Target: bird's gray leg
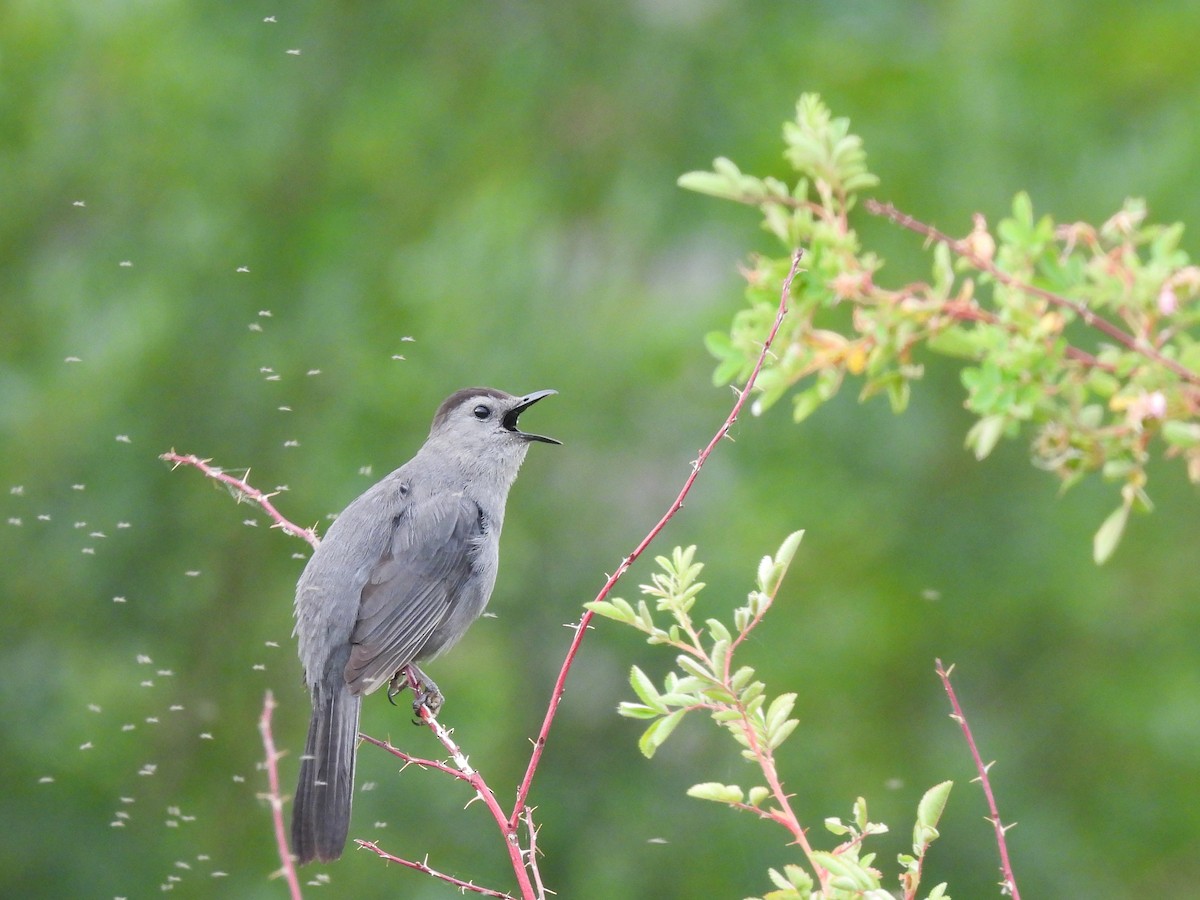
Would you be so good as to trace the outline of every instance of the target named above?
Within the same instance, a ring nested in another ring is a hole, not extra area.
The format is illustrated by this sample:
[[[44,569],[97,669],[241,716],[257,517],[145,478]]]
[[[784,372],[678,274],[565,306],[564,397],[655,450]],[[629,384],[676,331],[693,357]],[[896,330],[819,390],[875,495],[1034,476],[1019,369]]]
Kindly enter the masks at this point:
[[[414,664],[408,664],[400,669],[389,684],[388,693],[389,700],[393,702],[392,698],[403,690],[405,686],[411,687],[414,695],[413,707],[414,713],[420,721],[422,707],[428,710],[430,716],[436,716],[444,703],[444,696],[433,680]]]

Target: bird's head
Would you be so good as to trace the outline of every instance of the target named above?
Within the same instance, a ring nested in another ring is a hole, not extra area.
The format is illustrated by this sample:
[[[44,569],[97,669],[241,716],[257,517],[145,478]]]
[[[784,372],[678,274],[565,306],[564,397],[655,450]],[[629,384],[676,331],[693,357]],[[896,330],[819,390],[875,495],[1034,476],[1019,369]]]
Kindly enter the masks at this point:
[[[557,392],[553,390],[540,390],[519,397],[493,388],[475,387],[457,391],[443,402],[434,417],[428,445],[437,452],[451,456],[474,468],[492,469],[514,478],[531,442],[562,443],[553,438],[520,430],[517,422],[522,412],[540,400]]]

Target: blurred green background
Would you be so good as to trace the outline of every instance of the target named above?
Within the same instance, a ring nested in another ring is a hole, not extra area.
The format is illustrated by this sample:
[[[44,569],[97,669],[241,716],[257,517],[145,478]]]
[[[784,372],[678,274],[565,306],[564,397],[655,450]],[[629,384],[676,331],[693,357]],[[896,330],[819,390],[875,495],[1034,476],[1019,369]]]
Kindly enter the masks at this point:
[[[422,3],[10,0],[0,6],[0,466],[2,580],[0,894],[7,897],[281,897],[256,725],[266,688],[279,698],[275,731],[290,792],[308,713],[291,635],[291,594],[305,548],[190,470],[171,471],[155,457],[171,447],[243,468],[300,524],[320,523],[416,449],[441,398],[466,384],[562,392],[530,413],[527,426],[563,439],[564,448],[535,447],[511,498],[494,613],[431,670],[448,696],[444,717],[503,800],[511,797],[580,607],[665,508],[732,400],[712,384],[702,334],[725,327],[742,300],[736,265],[752,249],[775,251],[753,211],[677,190],[674,178],[726,154],[753,173],[786,176],[779,129],[801,91],[816,91],[863,136],[882,198],[953,233],[966,233],[973,210],[997,220],[1019,188],[1061,220],[1106,218],[1128,195],[1146,196],[1154,219],[1200,223],[1200,4],[699,1]],[[742,419],[657,547],[696,543],[707,566],[703,610],[722,615],[750,589],[757,560],[796,527],[808,533],[776,608],[744,652],[774,691],[797,690],[801,726],[784,752],[783,773],[820,845],[824,816],[846,816],[858,794],[893,833],[875,844],[887,872],[908,842],[916,799],[935,781],[957,781],[925,878],[961,898],[997,896],[997,854],[969,758],[932,669],[935,655],[957,664],[956,684],[992,769],[1019,881],[1028,897],[1189,897],[1200,879],[1200,614],[1196,600],[1196,494],[1177,467],[1159,466],[1149,487],[1159,510],[1135,521],[1111,564],[1093,567],[1090,539],[1117,494],[1095,482],[1062,497],[1015,442],[977,465],[961,445],[968,424],[954,368],[936,362],[901,418],[879,400],[858,407],[851,391],[797,429],[782,404],[763,419]],[[637,724],[615,716],[632,662],[660,675],[670,658],[606,621],[586,641],[534,789],[545,882],[563,898],[737,898],[769,889],[764,869],[798,859],[779,829],[683,794],[696,781],[750,781],[734,746],[705,720],[687,721],[652,763],[636,752]],[[362,748],[352,834],[459,876],[508,890],[512,873],[484,810],[457,784]],[[451,897],[453,889],[351,850],[337,865],[304,871],[312,897]],[[889,261],[882,283],[920,278],[929,264],[913,236],[863,216],[859,230]],[[437,756],[435,741],[377,695],[366,704],[363,729]],[[617,592],[635,598],[644,560]]]

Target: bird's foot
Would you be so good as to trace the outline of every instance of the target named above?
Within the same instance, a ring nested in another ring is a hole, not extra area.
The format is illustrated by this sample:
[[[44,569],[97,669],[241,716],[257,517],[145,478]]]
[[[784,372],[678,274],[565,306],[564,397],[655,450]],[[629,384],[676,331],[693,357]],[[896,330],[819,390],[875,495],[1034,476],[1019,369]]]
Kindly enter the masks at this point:
[[[443,706],[445,698],[433,680],[414,664],[405,665],[389,683],[388,692],[389,701],[396,705],[393,698],[407,686],[413,690],[414,699],[412,706],[416,719],[414,724],[423,724],[422,710],[424,709],[429,717],[435,717]]]

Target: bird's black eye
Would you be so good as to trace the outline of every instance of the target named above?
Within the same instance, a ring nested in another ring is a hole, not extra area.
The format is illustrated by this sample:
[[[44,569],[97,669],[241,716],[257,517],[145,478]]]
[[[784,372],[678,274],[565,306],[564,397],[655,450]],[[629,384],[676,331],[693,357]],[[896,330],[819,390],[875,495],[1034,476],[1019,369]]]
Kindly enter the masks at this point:
[[[480,420],[485,420],[491,416],[491,407],[481,404],[474,408],[473,413],[476,418]]]

